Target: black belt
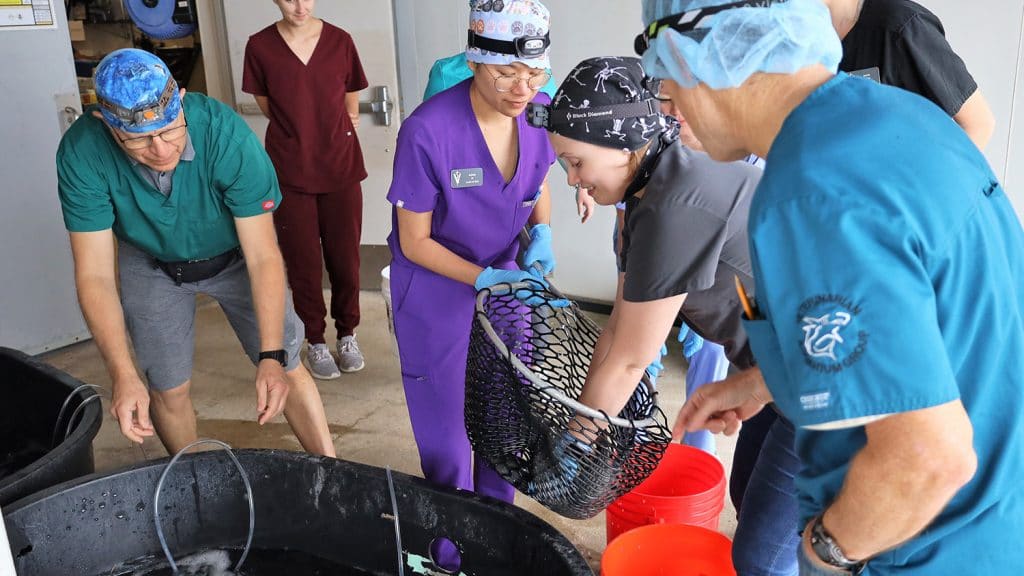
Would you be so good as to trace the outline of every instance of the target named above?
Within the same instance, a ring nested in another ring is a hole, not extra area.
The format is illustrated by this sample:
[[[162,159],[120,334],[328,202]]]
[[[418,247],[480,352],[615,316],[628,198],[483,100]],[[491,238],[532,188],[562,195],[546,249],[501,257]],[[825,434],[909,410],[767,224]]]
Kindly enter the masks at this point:
[[[191,283],[209,279],[215,276],[242,257],[241,250],[237,247],[219,255],[205,259],[170,262],[164,262],[154,258],[154,267],[162,270],[179,286],[183,283]]]

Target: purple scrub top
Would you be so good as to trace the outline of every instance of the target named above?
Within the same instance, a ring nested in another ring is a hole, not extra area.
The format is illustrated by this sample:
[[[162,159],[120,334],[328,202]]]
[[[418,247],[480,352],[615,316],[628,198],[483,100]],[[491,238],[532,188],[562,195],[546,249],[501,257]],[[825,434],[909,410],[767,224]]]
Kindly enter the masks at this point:
[[[471,78],[422,103],[403,124],[398,137],[393,179],[387,199],[394,205],[417,213],[432,212],[432,238],[459,256],[482,267],[513,262],[518,250],[517,236],[529,217],[539,196],[539,189],[555,160],[555,154],[545,130],[529,126],[524,113],[516,119],[519,132],[519,164],[511,181],[506,184],[488,149],[471,107],[470,90]],[[393,229],[388,241],[395,262],[415,266],[402,254],[398,234],[397,210],[393,210]],[[539,92],[533,101],[548,104],[551,98]]]

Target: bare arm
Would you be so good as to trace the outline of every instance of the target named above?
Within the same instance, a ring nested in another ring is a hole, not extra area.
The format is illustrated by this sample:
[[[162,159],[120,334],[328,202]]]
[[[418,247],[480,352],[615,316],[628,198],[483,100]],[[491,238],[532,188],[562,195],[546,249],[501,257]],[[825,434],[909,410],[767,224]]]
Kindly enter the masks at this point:
[[[285,304],[287,296],[284,263],[278,245],[271,213],[234,220],[249,274],[262,351],[270,351],[284,348],[284,328]],[[264,360],[259,363],[256,377],[258,421],[261,425],[275,416],[284,408],[288,387],[283,367],[274,360]]]
[[[588,373],[588,379],[590,373],[594,371],[598,365],[602,364],[605,360],[609,351],[617,329],[619,306],[613,306],[611,314],[608,321],[602,330],[595,345],[595,349]],[[618,277],[615,301],[617,303],[622,300],[622,294],[624,279],[624,274],[619,272]]]
[[[551,208],[551,202],[550,187],[546,178],[541,186],[541,190],[540,195],[528,221],[531,225],[544,224],[550,224]]]
[[[840,494],[825,513],[823,523],[850,559],[866,559],[899,545],[919,533],[942,511],[952,498],[974,475],[977,465],[976,455],[973,449],[973,429],[962,403],[957,400],[936,407],[893,415],[869,424],[865,428],[868,444],[853,458]]]
[[[345,104],[347,112],[351,120],[353,127],[358,129],[360,123],[359,100],[359,92],[347,92],[345,98]]]
[[[137,374],[129,351],[127,334],[115,276],[115,251],[112,231],[108,229],[100,232],[71,232],[70,239],[75,265],[75,279],[79,301],[84,317],[104,359],[108,371],[114,380]]]
[[[256,103],[262,112],[265,117],[270,118],[270,111],[269,98],[266,96],[255,96]]]
[[[458,256],[431,238],[432,212],[417,213],[397,207],[399,239],[403,254],[411,261],[434,272],[463,283],[473,286],[482,268]]]
[[[600,362],[592,362],[588,376],[579,400],[585,405],[612,415],[617,414],[628,401],[647,366],[656,358],[670,331],[674,320],[684,302],[686,294],[640,303],[626,301],[620,297],[616,300],[615,309],[617,315],[610,342],[601,345],[609,347],[607,353]]]
[[[80,305],[83,315],[101,353],[112,381],[113,404],[110,412],[118,421],[123,434],[132,441],[141,443],[144,437],[153,435],[153,429],[149,419],[149,400],[148,393],[137,373],[130,354],[123,310],[119,299],[115,268],[115,251],[112,231],[109,229],[95,232],[70,232],[70,241],[75,265],[75,281]]]
[[[236,227],[252,285],[253,297],[259,329],[262,350],[275,350],[283,347],[283,335],[286,286],[284,263],[277,242],[276,233],[273,225],[272,214],[268,213],[252,217],[235,219]]]
[[[993,134],[995,126],[995,118],[989,105],[979,89],[965,101],[959,112],[953,118],[963,129],[979,149],[984,151]]]

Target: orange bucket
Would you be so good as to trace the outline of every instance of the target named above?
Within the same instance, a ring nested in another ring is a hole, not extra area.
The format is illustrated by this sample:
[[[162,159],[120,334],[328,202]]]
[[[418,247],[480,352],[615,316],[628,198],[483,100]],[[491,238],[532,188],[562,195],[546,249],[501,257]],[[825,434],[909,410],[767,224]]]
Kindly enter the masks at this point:
[[[609,544],[619,535],[634,528],[651,524],[687,524],[717,530],[720,516],[725,503],[726,485],[724,468],[715,457],[699,449],[679,444],[671,444],[655,472],[640,485],[611,504],[606,511],[606,537]]]
[[[698,526],[671,524],[661,524],[640,527],[624,533],[608,546],[601,560],[601,576],[737,576],[731,561],[731,541],[720,533]]]

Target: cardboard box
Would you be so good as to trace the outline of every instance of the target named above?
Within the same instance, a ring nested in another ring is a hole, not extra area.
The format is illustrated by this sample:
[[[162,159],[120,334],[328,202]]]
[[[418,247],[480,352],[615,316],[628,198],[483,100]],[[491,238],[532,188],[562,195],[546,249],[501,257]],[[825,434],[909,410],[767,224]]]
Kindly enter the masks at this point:
[[[70,36],[72,41],[85,41],[86,37],[85,36],[84,22],[81,20],[69,20],[69,26]]]

